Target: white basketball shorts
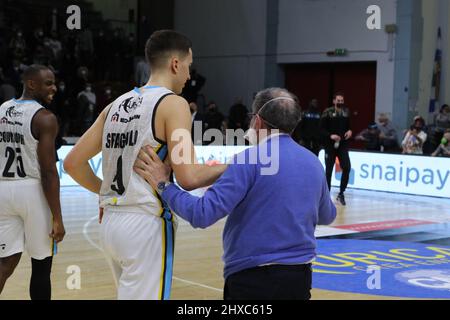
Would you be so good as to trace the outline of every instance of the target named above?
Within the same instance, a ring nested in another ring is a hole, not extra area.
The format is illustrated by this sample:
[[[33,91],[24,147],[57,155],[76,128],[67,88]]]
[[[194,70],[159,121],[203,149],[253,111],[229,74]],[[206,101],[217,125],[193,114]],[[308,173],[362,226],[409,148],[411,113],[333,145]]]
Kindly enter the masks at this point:
[[[175,216],[166,210],[165,217],[159,217],[151,214],[139,213],[115,212],[106,207],[100,230],[100,243],[109,264],[112,270],[118,293],[116,297],[120,300],[169,300],[170,296],[172,280],[174,247],[176,224]]]
[[[27,179],[23,180],[16,180],[10,181],[0,180],[0,258],[8,257],[26,250],[31,257],[38,260],[42,260],[53,255],[53,240],[49,235],[52,229],[52,215],[42,189],[40,180],[34,179]]]

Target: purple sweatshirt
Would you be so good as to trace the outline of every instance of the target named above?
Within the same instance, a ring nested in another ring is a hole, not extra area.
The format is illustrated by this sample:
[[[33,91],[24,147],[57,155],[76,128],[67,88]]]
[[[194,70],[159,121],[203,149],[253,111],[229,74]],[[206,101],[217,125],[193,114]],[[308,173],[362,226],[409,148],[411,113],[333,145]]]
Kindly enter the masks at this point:
[[[223,232],[224,266],[224,277],[242,270],[266,264],[301,264],[310,262],[316,255],[316,240],[314,234],[316,225],[332,224],[336,216],[336,208],[331,200],[323,168],[320,162],[314,154],[299,145],[286,134],[270,138],[257,146],[250,148],[235,156],[233,163],[243,163],[237,159],[257,159],[257,161],[247,161],[247,164],[231,164],[220,178],[206,192],[203,197],[196,197],[173,185],[167,187],[161,196],[171,209],[195,228],[206,228],[222,218],[228,216]],[[279,156],[274,151],[271,164],[267,166],[267,159],[255,156],[259,152],[271,155],[270,151],[275,143],[279,148]],[[278,160],[278,173],[271,175],[264,175],[262,169],[274,164]]]

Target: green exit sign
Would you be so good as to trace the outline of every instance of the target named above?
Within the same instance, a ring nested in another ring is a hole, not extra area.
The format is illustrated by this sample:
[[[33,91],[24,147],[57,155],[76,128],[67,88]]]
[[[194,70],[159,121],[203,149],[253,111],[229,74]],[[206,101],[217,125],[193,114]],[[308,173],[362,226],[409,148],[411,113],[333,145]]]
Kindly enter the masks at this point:
[[[347,55],[347,50],[345,49],[337,48],[339,49],[335,49],[334,54],[337,56],[343,56]]]
[[[339,48],[332,50],[327,52],[326,54],[329,56],[335,57],[340,56],[346,56],[348,53],[347,49]]]

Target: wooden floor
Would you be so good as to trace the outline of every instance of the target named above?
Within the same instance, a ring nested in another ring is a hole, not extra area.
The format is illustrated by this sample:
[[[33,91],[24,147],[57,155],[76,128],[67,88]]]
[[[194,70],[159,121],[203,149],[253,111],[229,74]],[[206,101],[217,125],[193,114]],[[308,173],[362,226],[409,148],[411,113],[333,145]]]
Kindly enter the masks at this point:
[[[116,295],[112,275],[98,246],[97,197],[80,188],[68,187],[62,189],[61,196],[67,234],[65,240],[59,245],[59,254],[55,257],[52,277],[53,285],[53,299],[115,299]],[[195,230],[181,219],[177,232],[172,299],[200,299],[222,299],[223,280],[222,275],[223,264],[221,260],[222,250],[221,236],[224,224],[223,219],[207,230]],[[360,223],[407,219],[450,220],[450,201],[444,199],[403,195],[357,190],[347,190],[347,207],[338,206],[338,217],[332,226]],[[29,299],[28,288],[30,273],[30,261],[29,256],[25,253],[13,276],[9,280],[0,299]],[[371,296],[312,289],[312,299],[384,299],[379,296]],[[79,266],[81,270],[81,290],[67,290],[66,282],[70,275],[66,270],[73,265]]]

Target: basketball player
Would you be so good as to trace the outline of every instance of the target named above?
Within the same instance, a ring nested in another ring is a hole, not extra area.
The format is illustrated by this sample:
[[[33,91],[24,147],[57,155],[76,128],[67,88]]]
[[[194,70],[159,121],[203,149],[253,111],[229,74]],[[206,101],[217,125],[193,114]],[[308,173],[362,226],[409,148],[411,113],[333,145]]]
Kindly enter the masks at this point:
[[[30,288],[30,296],[32,300],[49,300],[51,296],[51,282],[50,277],[55,243],[63,240],[65,233],[61,212],[59,193],[59,178],[55,163],[55,141],[58,131],[57,118],[41,104],[50,104],[56,92],[55,79],[53,72],[43,65],[32,65],[25,70],[23,76],[24,90],[21,98],[8,101],[0,106],[0,266],[0,294],[6,281],[13,273],[25,248],[31,257],[32,269]]]
[[[151,78],[145,86],[128,92],[121,96],[105,109],[90,129],[84,134],[65,160],[64,168],[78,183],[92,192],[100,194],[100,207],[105,209],[105,213],[100,230],[100,242],[112,271],[118,290],[118,299],[161,300],[170,298],[174,245],[175,217],[156,192],[139,176],[133,170],[133,165],[142,146],[150,145],[162,160],[169,161],[178,182],[184,189],[190,190],[210,185],[226,170],[224,165],[210,167],[197,164],[191,137],[191,116],[189,106],[185,99],[177,95],[181,93],[186,81],[190,79],[189,68],[192,63],[192,53],[190,40],[177,32],[166,30],[154,32],[146,44],[146,57],[152,71]],[[95,175],[87,161],[102,150],[103,182]],[[180,161],[178,154],[185,160]]]

